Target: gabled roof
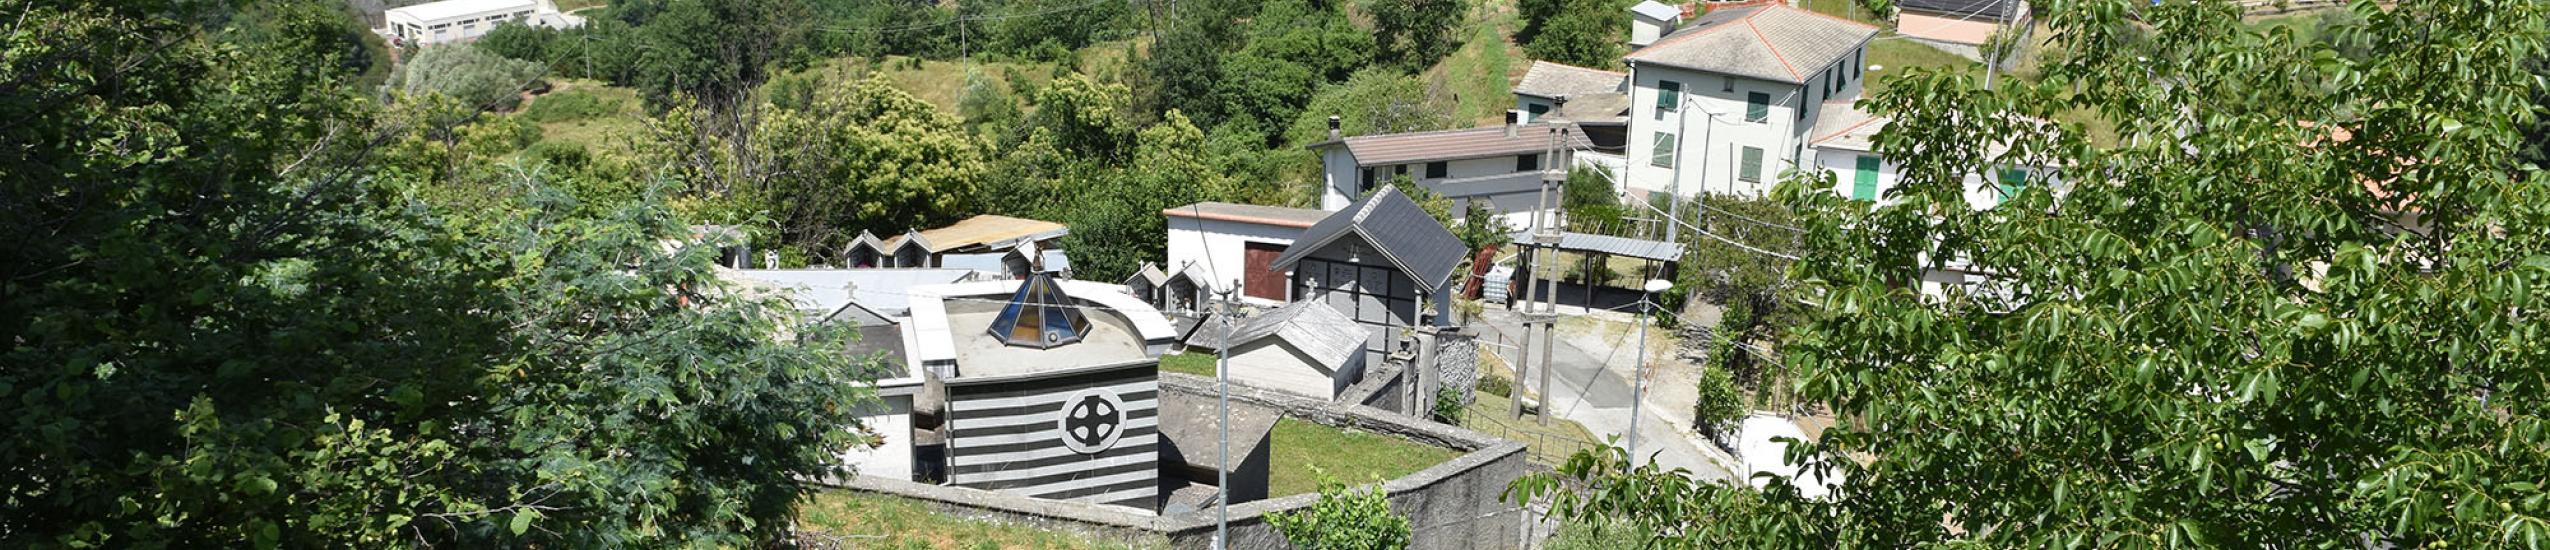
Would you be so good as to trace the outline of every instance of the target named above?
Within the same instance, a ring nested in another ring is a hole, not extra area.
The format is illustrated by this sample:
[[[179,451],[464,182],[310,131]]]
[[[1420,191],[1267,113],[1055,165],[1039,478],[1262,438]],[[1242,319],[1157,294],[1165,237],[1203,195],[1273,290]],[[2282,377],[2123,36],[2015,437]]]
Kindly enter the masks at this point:
[[[1626,56],[1632,65],[1651,64],[1803,85],[1815,72],[1842,60],[1877,34],[1876,27],[1773,2],[1715,7],[1672,34]]]
[[[1875,116],[1853,106],[1850,99],[1824,102],[1817,125],[1810,132],[1809,146],[1821,149],[1834,149],[1866,152],[1873,151],[1873,137],[1886,126],[1889,119]]]
[[[872,233],[863,229],[859,234],[851,239],[844,247],[845,257],[847,251],[863,246],[880,253],[885,253],[889,250],[885,246],[885,241],[877,237]]]
[[[1505,126],[1351,137],[1341,140],[1359,166],[1375,166],[1534,154],[1546,151],[1553,145],[1552,134],[1563,125],[1535,123],[1517,126],[1514,137],[1507,137]],[[1568,148],[1589,150],[1594,145],[1585,139],[1581,131],[1570,131]]]
[[[918,246],[925,253],[933,251],[928,239],[916,231],[907,230],[904,234],[882,240],[881,245],[882,249],[891,254],[899,253],[904,246]]]
[[[1307,228],[1326,216],[1327,212],[1322,210],[1208,201],[1164,209],[1162,213],[1168,216],[1298,228]]]
[[[1421,207],[1392,186],[1384,186],[1365,198],[1334,213],[1308,229],[1272,262],[1272,269],[1285,270],[1312,253],[1350,235],[1359,237],[1429,294],[1441,288],[1468,251],[1462,242]]]
[[[1214,349],[1247,344],[1268,338],[1280,338],[1299,352],[1331,370],[1340,369],[1363,352],[1369,332],[1354,320],[1323,301],[1307,300],[1292,302],[1249,319],[1241,326],[1233,329],[1226,340],[1219,330],[1199,330],[1187,341],[1190,346]]]
[[[1646,0],[1629,8],[1630,13],[1661,21],[1671,21],[1681,16],[1683,12],[1679,7],[1658,2],[1654,0]]]
[[[1562,96],[1577,98],[1593,94],[1621,93],[1627,78],[1627,73],[1572,66],[1544,61],[1534,61],[1513,89],[1516,94],[1555,99]]]
[[[1996,19],[2003,18],[2013,11],[2026,5],[2022,0],[1896,0],[1895,5],[1899,10],[1935,13],[1963,19]]]
[[[1141,264],[1136,273],[1126,279],[1123,284],[1129,287],[1134,286],[1137,281],[1153,287],[1163,286],[1167,281],[1168,275],[1160,270],[1155,263],[1146,261]]]
[[[1068,228],[1062,224],[1038,220],[986,214],[975,216],[945,227],[921,231],[917,233],[928,250],[934,253],[960,249],[976,245],[984,245],[995,248],[1008,247],[1021,242],[1055,238],[1068,234]]]

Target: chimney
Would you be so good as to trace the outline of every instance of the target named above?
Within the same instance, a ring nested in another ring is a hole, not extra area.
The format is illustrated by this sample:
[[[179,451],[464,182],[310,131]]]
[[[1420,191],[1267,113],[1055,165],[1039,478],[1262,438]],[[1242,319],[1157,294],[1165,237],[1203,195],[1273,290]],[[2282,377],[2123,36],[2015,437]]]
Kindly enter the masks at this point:
[[[1518,127],[1521,123],[1521,111],[1510,109],[1505,111],[1504,137],[1511,138],[1517,137],[1518,133]]]
[[[1329,140],[1336,140],[1341,138],[1341,125],[1342,121],[1340,116],[1333,115],[1327,118],[1327,135]]]

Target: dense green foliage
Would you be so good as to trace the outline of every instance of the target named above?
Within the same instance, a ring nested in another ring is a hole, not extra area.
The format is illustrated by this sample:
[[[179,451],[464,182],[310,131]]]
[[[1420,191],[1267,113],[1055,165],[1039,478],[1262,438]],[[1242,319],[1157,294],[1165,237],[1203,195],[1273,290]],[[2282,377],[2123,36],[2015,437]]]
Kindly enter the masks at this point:
[[[1392,510],[1387,496],[1378,485],[1358,491],[1338,482],[1328,482],[1321,485],[1319,500],[1310,507],[1292,512],[1266,514],[1266,521],[1282,533],[1293,546],[1307,550],[1393,550],[1405,548],[1411,544],[1412,530],[1410,521]]]
[[[511,110],[521,102],[521,94],[533,88],[547,69],[541,63],[510,59],[484,52],[468,44],[452,44],[423,48],[398,70],[387,83],[387,87],[407,95],[440,94],[467,104],[495,110]]]
[[[1625,236],[1630,231],[1624,221],[1631,213],[1614,190],[1611,178],[1593,168],[1578,168],[1571,171],[1561,187],[1561,205],[1571,231]]]
[[[1463,0],[1360,0],[1360,7],[1371,17],[1377,57],[1383,64],[1411,72],[1423,70],[1450,53],[1458,46],[1453,30],[1461,27],[1468,7]]]
[[[1702,435],[1725,444],[1735,435],[1739,422],[1753,410],[1744,400],[1729,369],[1720,364],[1702,368],[1696,386],[1697,399],[1694,405],[1694,429]],[[1712,351],[1713,356],[1739,354],[1743,352],[1723,342]]]
[[[954,117],[895,88],[879,77],[838,79],[813,91],[806,105],[792,109],[767,103],[756,110],[742,151],[738,152],[726,141],[702,137],[702,128],[714,126],[713,114],[686,108],[669,113],[660,133],[666,165],[702,199],[708,216],[718,221],[765,220],[778,228],[763,244],[792,251],[809,263],[839,264],[838,252],[862,229],[889,236],[910,228],[930,228],[953,222],[974,211],[975,189],[989,171],[976,140],[961,129]]]
[[[1869,103],[1894,118],[1876,148],[1902,165],[1902,183],[1879,205],[1833,197],[1827,177],[1783,186],[1782,195],[1800,209],[1806,253],[1793,271],[1811,308],[1784,351],[1803,398],[1830,405],[1842,422],[1789,455],[1809,469],[1845,479],[1829,500],[1803,500],[1783,481],[1763,491],[1719,487],[1644,468],[1624,475],[1616,458],[1589,454],[1555,474],[1518,485],[1519,496],[1556,496],[1562,516],[1619,520],[1648,528],[1673,547],[1977,546],[1982,547],[2541,547],[2550,542],[2550,502],[2537,478],[2550,469],[2549,348],[2541,343],[2539,292],[2549,281],[2550,177],[2516,160],[2543,84],[2522,70],[2550,44],[2550,6],[2528,1],[2426,0],[2352,6],[2367,23],[2342,28],[2371,46],[2360,61],[2285,30],[2255,30],[2231,3],[2092,0],[2041,5],[2055,45],[2087,54],[2059,61],[2034,80],[2004,79],[1991,91],[1967,75],[1910,70]],[[2006,165],[2043,166],[2050,172],[1995,209],[1969,207],[1966,181]],[[1924,292],[1923,275],[1957,261],[1993,282]],[[2046,124],[2074,108],[2116,123],[2116,144],[2092,144],[2080,124]]]
[[[1519,3],[1524,17],[1525,31],[1517,34],[1526,52],[1535,58],[1575,66],[1611,70],[1617,70],[1626,51],[1629,19],[1625,10],[1631,5],[1618,0],[1524,0]]]
[[[0,414],[10,435],[0,450],[0,547],[750,546],[782,539],[805,476],[833,474],[852,443],[864,376],[823,332],[795,330],[789,304],[727,293],[709,268],[710,247],[665,245],[688,232],[658,201],[582,204],[534,173],[483,181],[490,210],[453,210],[423,198],[458,175],[409,169],[443,160],[399,158],[414,151],[468,155],[468,147],[407,147],[510,139],[475,137],[476,110],[428,100],[385,112],[368,100],[361,51],[342,40],[339,10],[281,10],[257,33],[205,27],[207,4],[7,2],[14,31],[0,36],[0,168],[0,296]]]

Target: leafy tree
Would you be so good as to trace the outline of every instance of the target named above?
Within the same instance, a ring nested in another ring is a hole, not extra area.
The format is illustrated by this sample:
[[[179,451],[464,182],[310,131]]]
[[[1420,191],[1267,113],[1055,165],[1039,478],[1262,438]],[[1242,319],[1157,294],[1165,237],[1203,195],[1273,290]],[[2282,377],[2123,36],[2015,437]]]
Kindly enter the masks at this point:
[[[1230,194],[1233,183],[1211,167],[1210,160],[1202,154],[1204,135],[1178,113],[1172,111],[1162,122],[1140,132],[1133,161],[1105,176],[1112,184],[1081,190],[1076,199],[1056,206],[1056,219],[1066,220],[1072,231],[1063,241],[1072,256],[1074,271],[1093,280],[1120,280],[1134,273],[1142,262],[1165,257],[1165,220],[1162,210],[1206,200],[1217,200]]]
[[[540,77],[546,73],[546,67],[540,63],[509,59],[482,51],[469,44],[450,44],[424,48],[392,77],[387,85],[407,95],[440,94],[483,109],[510,111],[521,102],[521,94],[534,87]]]
[[[1777,340],[1785,329],[1799,320],[1793,299],[1784,298],[1793,287],[1788,256],[1798,256],[1804,246],[1796,215],[1787,204],[1773,198],[1713,194],[1695,198],[1681,209],[1686,221],[1728,241],[1689,234],[1673,294],[1683,297],[1695,296],[1730,311],[1716,331],[1740,341]]]
[[[1230,42],[1240,30],[1235,20],[1248,5],[1238,0],[1209,0],[1180,7],[1178,17],[1168,22],[1165,31],[1157,32],[1156,41],[1137,65],[1146,110],[1152,112],[1179,111],[1204,120],[1210,125],[1220,122],[1222,63]]]
[[[1252,55],[1302,64],[1323,83],[1344,81],[1371,62],[1376,48],[1372,34],[1355,26],[1339,6],[1302,0],[1275,0],[1263,4],[1248,22],[1249,41],[1244,51]]]
[[[1267,514],[1266,519],[1295,546],[1308,550],[1392,550],[1406,548],[1412,541],[1412,528],[1408,519],[1392,511],[1387,495],[1377,485],[1365,490],[1353,490],[1341,483],[1331,481],[1323,483],[1318,501],[1308,508],[1292,512]]]
[[[1624,13],[1627,6],[1616,0],[1535,0],[1535,2],[1555,4],[1555,11],[1531,25],[1533,31],[1528,41],[1523,42],[1525,52],[1533,58],[1589,68],[1615,68],[1626,53],[1624,46],[1627,39],[1627,18]]]
[[[2232,3],[2114,1],[2047,4],[2043,18],[2060,48],[2100,52],[2048,67],[2042,80],[2006,80],[1988,92],[1973,77],[1912,69],[1869,102],[1894,120],[1876,141],[1880,153],[1902,163],[1903,182],[1885,203],[1848,202],[1827,192],[1830,180],[1782,186],[1781,195],[1802,208],[1806,253],[1794,271],[1815,306],[1785,351],[1803,397],[1830,405],[1843,422],[1788,455],[1824,479],[1847,479],[1828,500],[1805,501],[1781,481],[1762,491],[1711,486],[1647,469],[1621,475],[1614,460],[1585,454],[1555,475],[1516,486],[1520,497],[1555,496],[1562,516],[1618,518],[1648,527],[1674,547],[2021,546],[2537,547],[2550,538],[2550,506],[2536,477],[2550,467],[2550,425],[2543,421],[2550,348],[2537,344],[2537,290],[2550,282],[2550,241],[2516,236],[2550,235],[2550,178],[2516,160],[2541,82],[2522,73],[2524,61],[2543,57],[2549,6],[2527,1],[2409,0],[2386,9],[2359,2],[2372,58],[2354,62],[2319,44],[2250,28]],[[1969,182],[2011,165],[2044,168],[2009,201],[1987,209],[1968,204]],[[2091,144],[2080,123],[2046,123],[2075,107],[2117,125],[2115,145]],[[1923,275],[1954,265],[1989,275],[1988,283],[1924,291]]]
[[[1572,231],[1611,234],[1618,234],[1626,229],[1623,221],[1629,214],[1618,195],[1614,193],[1611,179],[1592,168],[1579,167],[1570,172],[1561,189],[1562,206]]]
[[[764,107],[740,156],[726,156],[727,143],[691,141],[702,112],[684,109],[669,115],[686,119],[665,129],[666,150],[678,155],[676,172],[698,192],[720,202],[715,221],[743,224],[765,217],[778,228],[769,243],[817,261],[829,261],[850,236],[863,229],[882,233],[949,223],[975,211],[976,187],[988,172],[979,143],[949,114],[892,86],[882,75],[871,75],[818,90],[807,109]]]
[[[1424,83],[1415,77],[1383,68],[1370,68],[1358,72],[1345,82],[1323,88],[1311,100],[1286,133],[1288,142],[1296,144],[1310,144],[1326,139],[1328,116],[1342,117],[1341,132],[1345,136],[1449,129],[1456,123],[1449,114],[1452,109],[1448,104],[1427,94]]]
[[[1009,135],[1009,130],[1017,125],[1024,116],[1016,98],[1005,81],[986,78],[978,73],[968,74],[966,85],[958,102],[958,111],[967,126],[978,138],[991,139],[1002,138]]]
[[[1461,0],[1363,0],[1362,7],[1372,20],[1378,60],[1383,63],[1410,72],[1421,71],[1452,52],[1457,46],[1452,30],[1465,27],[1466,4]]]
[[[1750,412],[1730,370],[1717,365],[1701,369],[1700,377],[1695,383],[1697,395],[1693,411],[1696,431],[1724,446],[1735,436],[1738,425]],[[1732,341],[1720,336],[1720,344],[1712,349],[1712,358],[1745,353],[1733,347]]]
[[[1097,41],[1119,37],[1132,20],[1130,4],[1125,2],[1088,2],[1076,0],[1007,0],[1000,5],[999,19],[990,19],[989,39],[996,50],[1033,59],[1048,60],[1060,59]]]
[[[799,59],[806,34],[810,31],[810,9],[804,0],[620,0],[607,9],[610,17],[630,24],[623,33],[604,33],[606,41],[634,51],[626,73],[613,77],[614,83],[638,87],[649,102],[657,106],[671,106],[681,99],[695,101],[719,114],[747,104],[749,92],[760,86],[782,62]]]
[[[343,48],[196,29],[192,4],[20,6],[0,49],[0,155],[0,234],[18,244],[0,249],[0,413],[12,437],[0,443],[0,547],[749,546],[780,541],[808,476],[833,474],[852,443],[864,372],[835,351],[837,342],[782,339],[794,308],[723,291],[710,268],[710,247],[665,247],[688,231],[661,206],[640,205],[583,217],[534,178],[511,182],[534,190],[506,209],[447,213],[411,201],[371,164],[376,137],[409,130],[383,126],[351,85]]]

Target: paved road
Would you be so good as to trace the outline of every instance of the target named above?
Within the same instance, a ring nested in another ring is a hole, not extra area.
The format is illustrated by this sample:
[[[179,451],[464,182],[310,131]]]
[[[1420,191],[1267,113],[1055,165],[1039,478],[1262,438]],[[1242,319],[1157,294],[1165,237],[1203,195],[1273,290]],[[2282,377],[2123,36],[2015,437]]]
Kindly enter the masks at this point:
[[[1609,345],[1592,335],[1573,335],[1562,325],[1560,341],[1551,356],[1555,365],[1548,406],[1559,417],[1575,421],[1601,436],[1621,435],[1626,444],[1633,390],[1627,382],[1636,365],[1636,355],[1628,348],[1633,344]],[[1702,479],[1727,480],[1733,476],[1702,455],[1707,453],[1656,412],[1651,393],[1648,406],[1640,415],[1637,455],[1642,462],[1651,454],[1661,466],[1689,469]],[[1523,333],[1520,316],[1510,311],[1491,308],[1474,324],[1485,341],[1511,344],[1519,342]],[[1517,382],[1517,386],[1537,386],[1536,372]],[[1499,348],[1500,355],[1512,359],[1512,348]],[[1535,347],[1531,352],[1536,357],[1543,352]]]

